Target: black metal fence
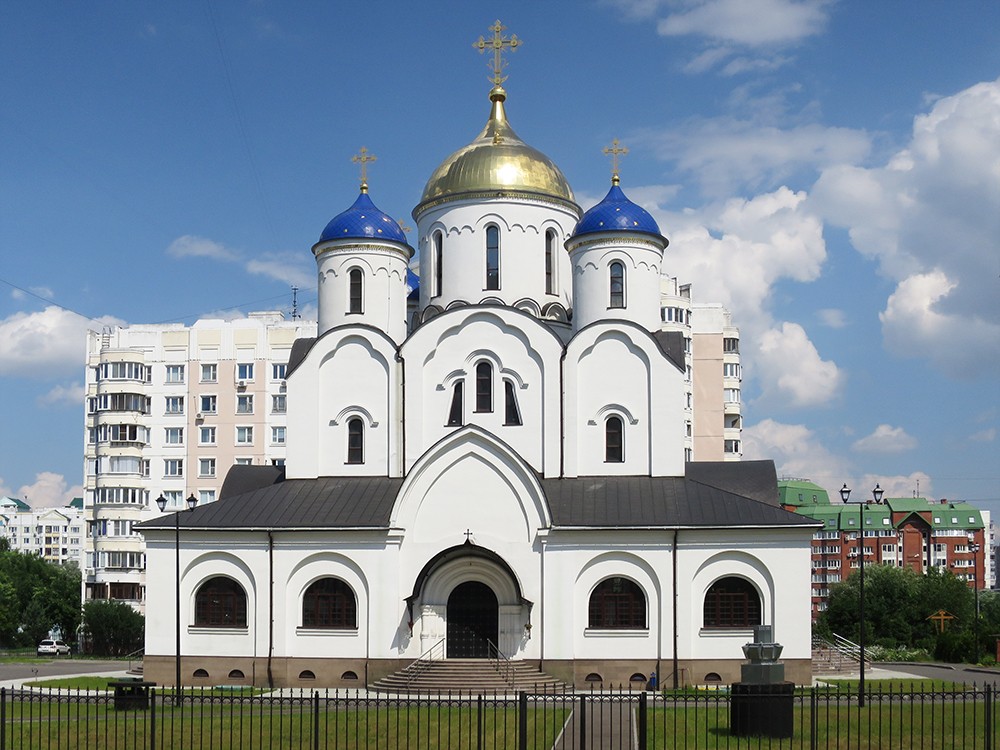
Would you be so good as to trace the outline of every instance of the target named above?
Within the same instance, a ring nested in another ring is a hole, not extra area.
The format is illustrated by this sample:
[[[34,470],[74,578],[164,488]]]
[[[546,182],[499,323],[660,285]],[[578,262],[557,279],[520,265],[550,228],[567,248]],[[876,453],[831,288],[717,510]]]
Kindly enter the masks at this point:
[[[352,750],[356,748],[411,749],[438,748],[599,750],[681,748],[725,748],[854,749],[873,748],[990,750],[997,747],[995,690],[992,685],[926,691],[916,687],[867,694],[865,707],[858,707],[857,692],[822,688],[798,689],[791,698],[789,737],[737,736],[731,724],[732,700],[728,692],[645,693],[618,691],[520,693],[508,696],[463,694],[390,696],[362,691],[303,691],[272,693],[231,690],[190,691],[178,697],[167,691],[148,690],[148,700],[122,701],[110,693],[39,689],[25,690],[0,689],[0,750],[91,750],[256,750]],[[769,704],[749,704],[747,711],[770,711]]]

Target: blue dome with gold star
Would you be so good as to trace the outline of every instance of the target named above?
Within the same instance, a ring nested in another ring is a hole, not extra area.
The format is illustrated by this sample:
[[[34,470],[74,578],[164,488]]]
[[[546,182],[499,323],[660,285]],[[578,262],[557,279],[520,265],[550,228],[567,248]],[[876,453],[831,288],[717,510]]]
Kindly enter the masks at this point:
[[[375,206],[364,187],[357,199],[350,208],[333,218],[327,225],[320,237],[320,242],[342,239],[382,239],[407,244],[406,238],[398,222]]]
[[[572,235],[577,236],[584,234],[613,231],[636,232],[661,236],[657,223],[646,210],[629,200],[619,186],[617,179],[614,179],[610,190],[602,201],[588,210],[577,224]]]

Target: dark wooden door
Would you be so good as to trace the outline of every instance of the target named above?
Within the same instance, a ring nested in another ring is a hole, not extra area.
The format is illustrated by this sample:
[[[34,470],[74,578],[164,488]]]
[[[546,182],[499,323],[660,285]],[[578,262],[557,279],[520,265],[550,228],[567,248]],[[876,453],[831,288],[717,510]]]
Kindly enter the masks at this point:
[[[447,635],[446,650],[448,658],[487,658],[489,654],[488,640],[496,644],[498,640],[498,621],[499,609],[497,597],[489,586],[483,583],[473,581],[461,584],[454,589],[448,599],[447,610]]]

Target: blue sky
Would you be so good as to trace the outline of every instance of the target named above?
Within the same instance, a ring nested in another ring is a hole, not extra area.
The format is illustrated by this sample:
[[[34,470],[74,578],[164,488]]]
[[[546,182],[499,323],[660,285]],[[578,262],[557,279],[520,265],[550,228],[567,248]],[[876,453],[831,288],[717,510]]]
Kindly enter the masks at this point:
[[[154,323],[291,307],[290,285],[301,286],[300,302],[314,311],[315,280],[310,248],[329,219],[353,202],[359,174],[350,159],[363,144],[378,157],[368,176],[378,207],[407,222],[428,176],[443,158],[475,137],[488,114],[488,66],[471,45],[499,14],[524,44],[509,58],[507,113],[520,136],[560,164],[585,209],[607,192],[610,165],[600,150],[618,136],[630,150],[621,167],[623,189],[652,212],[671,241],[664,266],[692,286],[697,301],[726,303],[743,333],[746,456],[775,458],[781,473],[811,478],[833,491],[844,481],[865,493],[877,480],[893,495],[922,495],[1000,503],[1000,376],[1000,2],[835,2],[823,0],[594,0],[587,2],[268,2],[264,0],[0,3],[0,493],[27,497],[35,505],[59,504],[80,491],[82,477],[84,329],[106,323]]]

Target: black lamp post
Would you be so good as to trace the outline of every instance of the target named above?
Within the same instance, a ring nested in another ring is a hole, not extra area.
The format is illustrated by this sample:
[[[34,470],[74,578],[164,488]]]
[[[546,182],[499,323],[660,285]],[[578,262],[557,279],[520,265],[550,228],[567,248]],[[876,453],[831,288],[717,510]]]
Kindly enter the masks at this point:
[[[979,600],[978,563],[978,556],[981,549],[981,545],[974,541],[975,537],[973,533],[969,533],[969,550],[973,553],[974,575],[975,615],[974,629],[975,647],[974,657],[974,662],[978,664],[980,643],[979,630],[980,609]]]
[[[860,656],[860,674],[858,700],[859,707],[864,707],[865,703],[865,633],[864,610],[864,582],[865,554],[864,550],[865,540],[864,534],[865,526],[865,510],[870,501],[860,501],[860,585],[859,608],[860,630],[859,644]],[[881,504],[884,492],[877,483],[872,492],[873,499],[876,504]],[[850,495],[852,490],[845,483],[840,491],[841,498],[845,504],[849,502]]]
[[[175,538],[175,702],[180,702],[181,698],[181,612],[180,575],[179,528],[180,510],[174,514]],[[166,498],[161,494],[155,501],[161,513],[165,511],[167,504]],[[193,493],[187,498],[187,505],[189,510],[194,508],[197,504],[197,499]]]

